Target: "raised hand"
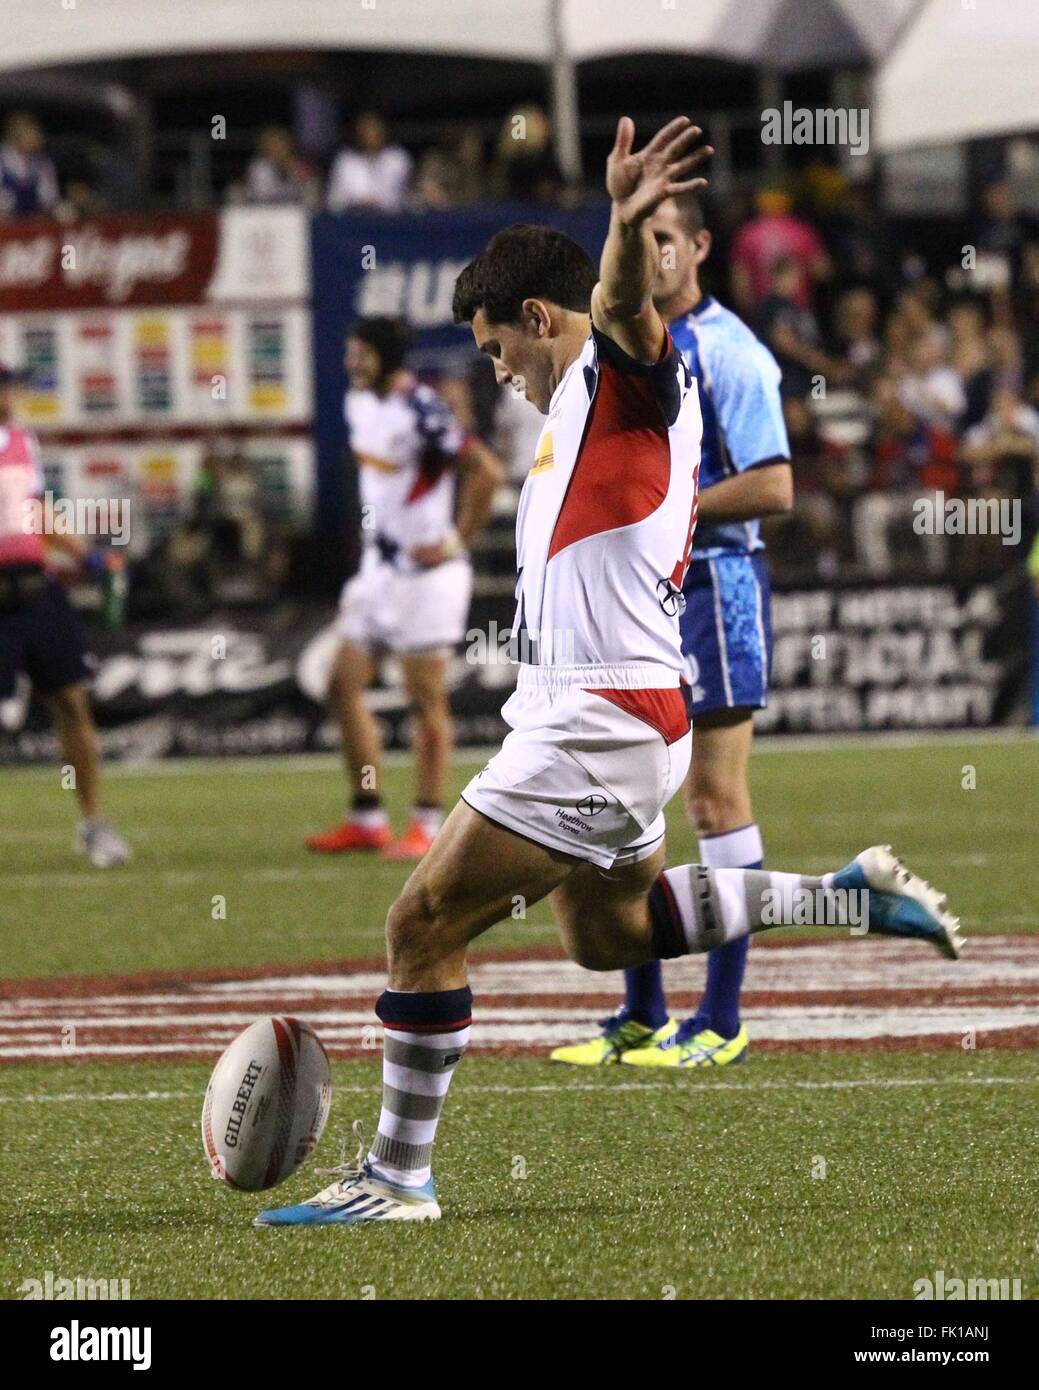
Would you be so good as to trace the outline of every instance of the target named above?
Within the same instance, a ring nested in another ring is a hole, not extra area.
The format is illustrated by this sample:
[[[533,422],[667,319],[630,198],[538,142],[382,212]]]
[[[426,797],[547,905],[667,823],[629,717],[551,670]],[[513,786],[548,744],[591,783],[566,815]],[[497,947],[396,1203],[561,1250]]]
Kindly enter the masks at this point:
[[[635,225],[651,215],[667,198],[706,186],[707,179],[686,177],[714,154],[711,146],[694,148],[702,136],[702,128],[692,125],[688,117],[677,117],[660,130],[641,151],[633,152],[634,122],[625,115],[618,123],[615,144],[607,160],[606,186],[621,221],[627,225]]]

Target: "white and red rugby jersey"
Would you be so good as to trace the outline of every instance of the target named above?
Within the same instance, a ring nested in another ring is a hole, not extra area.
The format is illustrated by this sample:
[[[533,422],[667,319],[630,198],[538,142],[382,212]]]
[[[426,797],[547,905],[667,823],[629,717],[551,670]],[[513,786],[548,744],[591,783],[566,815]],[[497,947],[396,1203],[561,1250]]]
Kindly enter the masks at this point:
[[[345,416],[351,444],[359,469],[365,540],[378,546],[384,558],[406,573],[417,568],[408,557],[412,547],[445,541],[452,531],[458,460],[469,441],[447,405],[426,385],[412,382],[381,397],[372,391],[349,389],[345,399]]]
[[[21,428],[0,425],[0,568],[26,565],[43,567],[47,561],[43,536],[27,524],[27,504],[43,495],[44,481],[38,447],[32,434]]]
[[[513,652],[521,662],[553,666],[628,666],[645,664],[668,668],[677,678],[685,670],[678,625],[683,577],[689,561],[695,522],[702,423],[698,395],[688,368],[668,336],[665,356],[652,366],[629,358],[609,337],[594,328],[579,358],[571,364],[553,395],[532,466],[522,490],[517,520],[518,604],[513,633]]]

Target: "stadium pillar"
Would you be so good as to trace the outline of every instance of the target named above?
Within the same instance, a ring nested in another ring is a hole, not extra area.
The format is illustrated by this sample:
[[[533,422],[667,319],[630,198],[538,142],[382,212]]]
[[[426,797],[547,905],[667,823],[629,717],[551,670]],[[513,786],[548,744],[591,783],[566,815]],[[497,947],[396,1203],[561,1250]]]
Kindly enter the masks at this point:
[[[550,65],[552,124],[555,155],[561,171],[568,184],[577,185],[582,181],[582,168],[576,67],[566,48],[563,18],[563,0],[550,0],[550,31],[552,43],[552,54]]]

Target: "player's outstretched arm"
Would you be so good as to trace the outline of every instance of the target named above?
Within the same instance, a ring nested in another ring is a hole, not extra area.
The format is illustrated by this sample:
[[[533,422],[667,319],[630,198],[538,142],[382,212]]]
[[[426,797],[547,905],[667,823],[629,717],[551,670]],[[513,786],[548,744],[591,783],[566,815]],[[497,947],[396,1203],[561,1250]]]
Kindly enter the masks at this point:
[[[704,177],[687,177],[713,153],[711,146],[696,147],[703,131],[681,116],[667,124],[640,152],[633,152],[634,124],[628,116],[619,120],[615,144],[607,160],[606,186],[612,200],[610,227],[601,257],[599,282],[592,295],[592,318],[596,328],[610,336],[628,355],[648,363],[659,359],[666,339],[666,328],[652,302],[652,289],[658,266],[658,249],[648,227],[648,219],[667,198],[705,186]]]

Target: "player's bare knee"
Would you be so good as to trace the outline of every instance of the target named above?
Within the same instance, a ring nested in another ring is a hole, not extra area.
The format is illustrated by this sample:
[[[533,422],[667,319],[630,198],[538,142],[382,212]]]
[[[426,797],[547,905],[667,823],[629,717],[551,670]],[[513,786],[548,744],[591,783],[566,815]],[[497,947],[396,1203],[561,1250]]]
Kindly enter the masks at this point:
[[[437,731],[443,727],[449,717],[449,705],[445,694],[438,689],[428,690],[413,691],[410,700],[412,710],[416,718],[423,727],[430,731]]]
[[[691,820],[701,834],[718,834],[739,828],[748,822],[749,814],[745,798],[731,789],[712,785],[695,789],[687,796],[687,807]]]
[[[386,922],[386,942],[391,969],[406,966],[411,970],[420,970],[437,962],[449,950],[443,929],[449,920],[446,909],[438,894],[427,885],[408,883],[388,911]]]
[[[90,721],[89,707],[83,688],[77,685],[64,687],[54,692],[48,697],[52,712],[65,724],[85,723]]]

